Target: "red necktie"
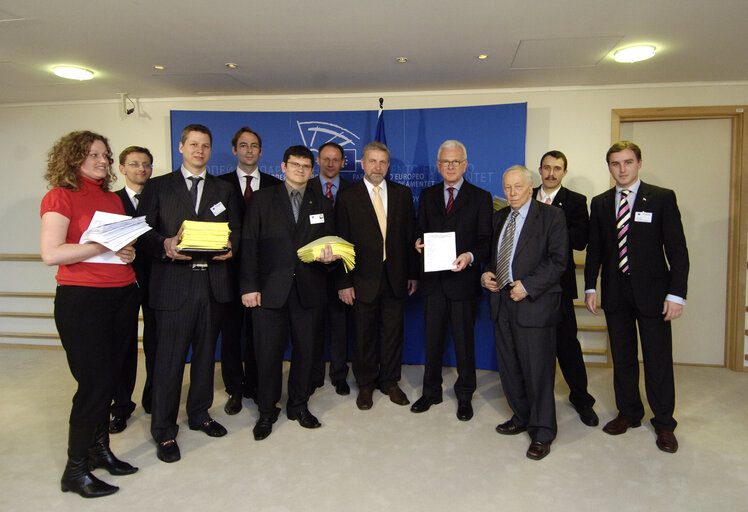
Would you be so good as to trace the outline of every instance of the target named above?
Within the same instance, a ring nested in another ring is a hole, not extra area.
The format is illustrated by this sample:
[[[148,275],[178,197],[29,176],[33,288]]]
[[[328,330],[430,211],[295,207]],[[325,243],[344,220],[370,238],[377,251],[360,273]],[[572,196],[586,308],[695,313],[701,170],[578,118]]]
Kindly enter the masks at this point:
[[[544,203],[547,204],[551,204],[551,200],[550,196],[549,196],[545,198]]]
[[[326,182],[326,190],[324,195],[328,198],[330,199],[334,206],[335,199],[332,193],[332,188],[333,184],[330,182]]]
[[[448,200],[446,206],[446,211],[447,215],[451,211],[454,201],[454,194],[453,196],[454,191],[454,187],[448,187],[447,191],[448,191],[449,195]]]

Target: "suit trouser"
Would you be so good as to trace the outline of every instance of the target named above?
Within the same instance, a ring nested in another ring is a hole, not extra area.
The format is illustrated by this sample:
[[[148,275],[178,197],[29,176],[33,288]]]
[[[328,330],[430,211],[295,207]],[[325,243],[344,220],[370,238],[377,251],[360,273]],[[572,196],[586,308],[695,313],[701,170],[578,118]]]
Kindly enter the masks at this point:
[[[120,376],[115,385],[113,400],[110,410],[112,416],[128,417],[135,410],[135,403],[131,400],[136,381],[138,359],[137,346],[137,329],[135,335],[130,343]],[[141,401],[142,405],[147,411],[151,411],[152,403],[151,397],[152,391],[153,367],[155,356],[156,333],[155,328],[155,312],[148,306],[147,290],[140,285],[138,291],[143,317],[143,349],[145,358],[146,378]],[[137,324],[137,311],[135,312],[136,318]]]
[[[323,305],[305,308],[301,305],[295,284],[293,284],[285,305],[280,308],[255,307],[252,311],[254,328],[254,342],[258,368],[257,402],[261,417],[277,417],[276,404],[280,401],[282,389],[282,372],[283,356],[288,342],[289,328],[291,337],[292,351],[288,380],[288,399],[286,407],[287,415],[293,417],[299,412],[307,407],[311,385],[311,376],[315,346],[322,334],[322,319]]]
[[[226,305],[216,302],[211,292],[208,271],[191,271],[184,284],[189,291],[185,301],[178,310],[156,310],[158,343],[154,368],[153,401],[151,432],[156,442],[163,442],[175,438],[178,431],[177,421],[185,363],[190,346],[192,350],[190,368],[190,383],[186,406],[189,426],[198,427],[210,419],[208,411],[212,404],[213,398],[216,341]]]
[[[476,315],[476,299],[462,300],[449,300],[438,286],[434,292],[424,297],[425,341],[425,359],[423,396],[435,399],[442,398],[442,366],[446,332],[448,322],[454,343],[458,375],[454,388],[457,400],[470,400],[476,388],[476,379],[474,337],[474,326]]]
[[[644,416],[644,410],[639,391],[639,367],[636,325],[638,323],[642,349],[646,393],[649,404],[654,414],[651,423],[656,428],[673,431],[678,424],[673,417],[675,398],[672,350],[671,322],[664,322],[662,314],[654,317],[644,315],[636,305],[629,279],[624,276],[621,281],[618,308],[614,311],[605,311],[614,369],[614,388],[617,407],[621,416],[632,422],[640,421]]]
[[[221,372],[227,394],[231,395],[244,393],[255,395],[257,387],[257,364],[254,351],[252,317],[251,311],[243,305],[240,298],[231,303],[221,333]],[[241,335],[244,326],[244,336]]]
[[[560,368],[570,390],[569,400],[578,409],[590,407],[595,403],[595,399],[587,391],[588,382],[587,375],[580,343],[577,337],[577,323],[573,301],[572,297],[562,297],[561,304],[562,321],[558,326],[556,339],[557,347],[557,357]]]
[[[404,325],[403,326],[405,298],[399,298],[394,295],[385,272],[383,272],[378,293],[375,299],[369,303],[356,299],[353,304],[354,332],[353,360],[352,365],[358,388],[371,388],[378,387],[384,391],[397,384],[401,376],[401,371]]]
[[[138,293],[136,284],[123,287],[104,288],[62,285],[57,287],[55,302],[55,321],[71,372],[78,385],[72,404],[69,422],[71,426],[94,429],[108,422],[110,405],[116,378],[120,373],[133,333],[137,334],[137,319]]]
[[[555,341],[556,327],[521,327],[516,320],[518,304],[511,300],[508,289],[502,289],[497,323],[495,327],[495,337],[499,370],[502,387],[508,402],[514,414],[512,420],[516,425],[526,427],[532,439],[543,442],[551,442],[556,437],[557,429],[554,392],[556,351]]]
[[[345,380],[348,373],[348,315],[351,309],[338,298],[337,290],[329,284],[328,302],[325,307],[323,320],[326,325],[329,342],[330,365],[329,372],[330,378],[333,383]],[[312,383],[324,382],[325,369],[325,338],[323,337],[315,348],[314,365],[312,377]]]

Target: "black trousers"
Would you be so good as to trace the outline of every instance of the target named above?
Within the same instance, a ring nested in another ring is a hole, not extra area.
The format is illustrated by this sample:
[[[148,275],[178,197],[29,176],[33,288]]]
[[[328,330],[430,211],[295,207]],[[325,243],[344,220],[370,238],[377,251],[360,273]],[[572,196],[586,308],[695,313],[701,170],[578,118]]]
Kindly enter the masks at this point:
[[[133,338],[129,343],[127,352],[120,376],[116,381],[112,404],[110,410],[112,416],[128,417],[135,410],[135,403],[131,400],[136,380],[138,359],[137,346],[137,329]],[[155,358],[156,342],[155,311],[148,306],[148,290],[139,283],[138,295],[143,317],[143,347],[145,358],[146,378],[141,401],[144,408],[150,412],[152,405],[151,395],[152,391],[153,367]],[[136,312],[136,324],[137,322],[137,310]]]
[[[395,296],[384,273],[383,273],[378,295],[372,302],[368,303],[357,299],[353,305],[354,329],[353,372],[359,388],[379,388],[384,391],[397,384],[401,376],[401,371],[404,327],[403,323],[404,315],[405,298],[399,298]]]
[[[291,337],[292,351],[288,382],[288,399],[286,407],[287,414],[292,417],[307,407],[311,386],[311,379],[315,344],[321,342],[323,305],[305,309],[300,303],[295,283],[291,288],[286,304],[280,308],[268,308],[260,306],[252,308],[254,331],[255,355],[257,359],[258,374],[257,402],[261,417],[273,417],[277,415],[276,404],[280,401],[282,389],[282,370],[283,356],[288,343],[289,331]]]
[[[348,318],[351,307],[339,300],[337,291],[331,278],[328,287],[328,302],[325,307],[323,319],[327,334],[327,339],[323,336],[320,343],[315,347],[314,366],[312,376],[312,383],[324,382],[325,372],[325,339],[329,340],[330,367],[329,372],[331,382],[335,383],[346,379],[348,372]]]
[[[190,369],[190,384],[186,407],[189,425],[196,427],[211,419],[208,411],[212,404],[213,398],[215,359],[215,348],[219,330],[227,305],[216,302],[211,292],[208,271],[192,271],[189,278],[190,295],[179,310],[156,310],[158,343],[154,368],[153,397],[151,425],[151,433],[157,443],[176,438],[178,430],[177,421],[185,363],[190,346],[192,350]]]
[[[517,304],[510,297],[508,288],[500,290],[501,298],[498,319],[495,328],[495,337],[500,378],[503,390],[513,413],[512,421],[519,426],[525,426],[532,439],[543,442],[551,442],[556,437],[557,429],[554,392],[556,351],[555,340],[556,330],[555,326],[538,328],[520,326],[516,320]]]
[[[654,416],[650,422],[656,428],[672,431],[676,428],[677,422],[673,417],[675,398],[672,352],[672,335],[670,322],[665,322],[662,316],[652,317],[644,315],[636,306],[628,279],[623,278],[618,308],[611,312],[605,311],[614,369],[614,388],[617,407],[621,415],[630,421],[640,421],[644,416],[644,410],[639,391],[639,368],[637,334],[636,329],[638,323],[643,359],[646,395]]]
[[[107,288],[61,285],[57,287],[54,312],[56,324],[72,375],[79,384],[72,401],[72,407],[69,420],[71,426],[93,429],[109,421],[109,412],[115,381],[120,372],[133,336],[137,334],[138,290],[136,284],[123,287]]]
[[[578,409],[594,406],[595,400],[587,391],[588,380],[580,342],[577,337],[577,323],[572,297],[562,297],[561,305],[562,311],[562,320],[557,329],[557,359],[564,378],[570,390],[569,401]]]
[[[423,396],[435,399],[442,398],[442,363],[448,322],[454,343],[458,375],[454,388],[458,400],[471,400],[476,387],[475,351],[474,344],[474,326],[477,308],[475,299],[460,301],[448,299],[439,287],[434,292],[424,297],[425,341],[425,363],[423,387]]]
[[[246,394],[255,395],[257,387],[257,364],[254,351],[253,337],[252,311],[244,306],[240,298],[231,303],[221,331],[221,372],[227,395]]]

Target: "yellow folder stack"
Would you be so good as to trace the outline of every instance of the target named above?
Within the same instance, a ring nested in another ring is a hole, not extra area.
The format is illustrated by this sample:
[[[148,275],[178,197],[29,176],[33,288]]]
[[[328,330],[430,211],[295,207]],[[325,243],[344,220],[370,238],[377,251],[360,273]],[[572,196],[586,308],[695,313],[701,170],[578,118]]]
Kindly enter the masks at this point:
[[[340,255],[343,261],[346,272],[352,270],[355,266],[355,251],[353,245],[340,237],[334,236],[327,236],[315,240],[297,250],[297,254],[300,260],[304,262],[314,262],[320,255],[322,250],[326,245],[330,245],[334,255]]]
[[[206,222],[185,220],[182,225],[182,236],[180,242],[177,246],[177,250],[219,251],[227,248],[230,231],[227,222]]]

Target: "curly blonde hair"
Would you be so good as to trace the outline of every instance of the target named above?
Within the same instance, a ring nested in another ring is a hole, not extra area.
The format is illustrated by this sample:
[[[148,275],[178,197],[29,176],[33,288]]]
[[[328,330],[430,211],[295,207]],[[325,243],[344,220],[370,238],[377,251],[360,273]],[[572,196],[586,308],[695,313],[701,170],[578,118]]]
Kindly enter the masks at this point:
[[[90,148],[94,141],[99,140],[106,146],[109,165],[108,171],[101,186],[103,190],[108,191],[111,183],[117,179],[112,168],[113,161],[111,149],[107,138],[99,134],[85,130],[72,132],[58,139],[48,153],[47,168],[43,178],[49,183],[49,188],[61,187],[75,190],[79,189],[78,176],[80,167],[88,156]]]

